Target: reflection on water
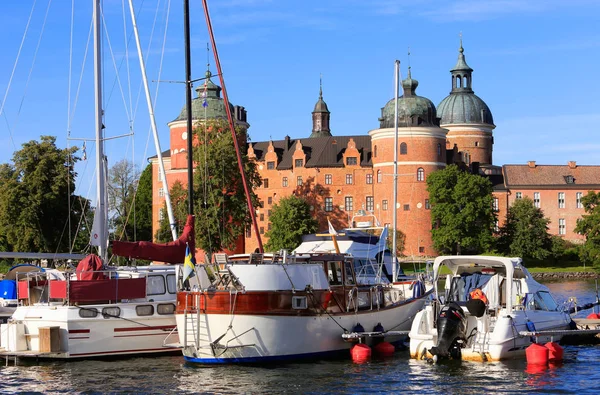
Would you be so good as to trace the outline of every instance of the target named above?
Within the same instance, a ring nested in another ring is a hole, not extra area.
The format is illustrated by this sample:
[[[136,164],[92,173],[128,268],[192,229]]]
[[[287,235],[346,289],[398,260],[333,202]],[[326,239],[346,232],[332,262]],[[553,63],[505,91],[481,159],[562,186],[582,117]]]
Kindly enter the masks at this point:
[[[456,393],[469,394],[500,393],[600,393],[600,346],[565,346],[564,363],[543,368],[528,366],[524,360],[489,363],[451,361],[436,365],[410,359],[407,351],[398,352],[394,357],[356,365],[349,360],[257,366],[211,366],[205,367],[185,364],[182,357],[135,358],[120,360],[93,360],[73,362],[42,362],[38,364],[19,362],[19,366],[0,366],[0,393],[63,393],[67,392],[104,393],[109,392],[132,393],[220,393],[227,394],[250,393],[304,393],[309,394],[332,393],[397,393],[442,394]],[[577,296],[579,305],[596,300],[594,281],[546,282],[560,303],[571,296]],[[589,311],[578,313],[586,317]]]

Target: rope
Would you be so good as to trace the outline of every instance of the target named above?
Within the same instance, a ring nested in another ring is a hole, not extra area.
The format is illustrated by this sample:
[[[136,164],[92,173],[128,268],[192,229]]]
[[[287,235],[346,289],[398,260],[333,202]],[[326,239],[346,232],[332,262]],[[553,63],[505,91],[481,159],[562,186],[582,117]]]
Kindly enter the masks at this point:
[[[313,308],[318,306],[318,309],[322,310],[323,312],[329,316],[332,320],[337,325],[345,332],[343,333],[348,333],[348,330],[335,320],[335,319],[323,306],[319,304],[321,303],[316,302],[314,294],[312,290],[310,289],[305,290],[310,297],[313,304]]]

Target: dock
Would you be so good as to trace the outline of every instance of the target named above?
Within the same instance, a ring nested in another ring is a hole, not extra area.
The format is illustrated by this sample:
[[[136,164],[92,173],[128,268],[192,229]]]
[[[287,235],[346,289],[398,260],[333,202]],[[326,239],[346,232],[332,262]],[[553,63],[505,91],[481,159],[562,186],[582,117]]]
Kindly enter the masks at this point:
[[[354,332],[346,333],[342,334],[342,338],[346,341],[351,341],[362,340],[366,338],[384,337],[393,336],[407,336],[409,333],[409,331],[387,331],[383,332],[379,331],[373,332]]]
[[[600,343],[600,319],[582,319],[578,318],[573,319],[578,329],[568,330],[529,331],[520,331],[518,335],[525,336],[531,336],[535,337],[542,336],[561,336],[561,344],[575,345],[584,344],[596,344]]]

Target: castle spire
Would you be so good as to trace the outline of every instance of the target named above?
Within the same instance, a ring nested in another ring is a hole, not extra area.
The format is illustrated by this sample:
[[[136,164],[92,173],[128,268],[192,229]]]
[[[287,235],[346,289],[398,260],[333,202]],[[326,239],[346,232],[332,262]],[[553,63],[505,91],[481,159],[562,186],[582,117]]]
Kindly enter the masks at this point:
[[[459,52],[457,62],[453,69],[451,69],[452,79],[452,92],[458,92],[456,91],[467,92],[472,92],[471,83],[472,85],[472,77],[471,75],[473,71],[468,65],[465,58],[463,44],[462,35],[462,31],[459,35],[460,39],[460,46],[458,52]]]
[[[331,136],[329,125],[330,117],[330,113],[326,104],[323,99],[322,84],[322,74],[320,74],[320,81],[319,98],[316,104],[312,113],[312,119],[313,123],[312,132],[310,136],[311,138],[316,137],[327,137]]]

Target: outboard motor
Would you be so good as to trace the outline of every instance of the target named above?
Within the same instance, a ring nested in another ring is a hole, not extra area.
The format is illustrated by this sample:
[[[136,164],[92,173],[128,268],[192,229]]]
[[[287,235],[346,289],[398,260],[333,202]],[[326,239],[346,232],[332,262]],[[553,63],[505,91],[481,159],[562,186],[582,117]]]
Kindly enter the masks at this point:
[[[460,345],[458,341],[465,339],[466,324],[467,322],[466,317],[461,307],[455,302],[449,302],[447,305],[443,306],[439,314],[437,321],[438,341],[436,346],[431,348],[429,351],[434,357],[443,358],[451,357],[454,359],[460,359]]]

